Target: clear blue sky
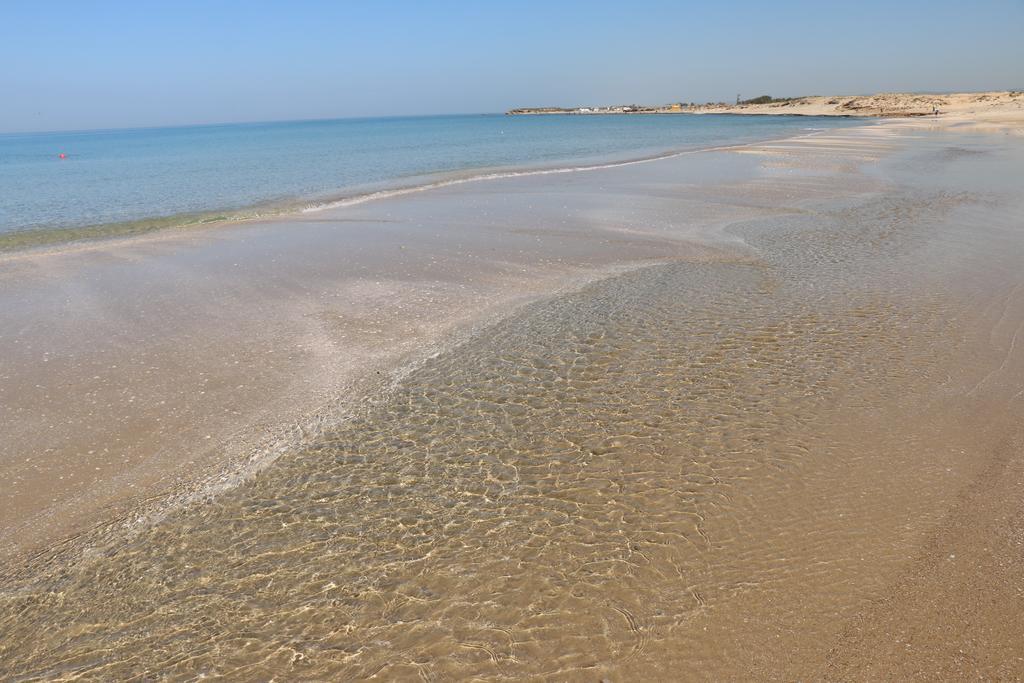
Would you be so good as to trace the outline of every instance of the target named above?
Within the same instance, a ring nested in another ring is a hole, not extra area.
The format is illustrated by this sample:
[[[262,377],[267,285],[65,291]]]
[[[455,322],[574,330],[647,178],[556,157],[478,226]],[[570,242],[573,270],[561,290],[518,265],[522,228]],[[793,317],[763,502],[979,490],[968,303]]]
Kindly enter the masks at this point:
[[[94,1],[0,0],[0,132],[354,116],[501,111],[514,106],[730,100],[736,96],[862,93],[886,90],[1024,89],[1024,0],[804,2],[521,1],[511,2],[252,0]]]

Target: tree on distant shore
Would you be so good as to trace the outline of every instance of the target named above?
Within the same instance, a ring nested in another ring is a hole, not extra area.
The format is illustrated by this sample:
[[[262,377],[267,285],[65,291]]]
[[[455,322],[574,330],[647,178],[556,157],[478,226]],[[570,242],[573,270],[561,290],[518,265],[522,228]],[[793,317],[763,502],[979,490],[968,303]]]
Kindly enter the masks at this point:
[[[769,95],[764,95],[753,98],[739,101],[739,104],[754,104],[752,105],[762,104],[779,103],[792,101],[799,98],[790,97],[776,98]]]

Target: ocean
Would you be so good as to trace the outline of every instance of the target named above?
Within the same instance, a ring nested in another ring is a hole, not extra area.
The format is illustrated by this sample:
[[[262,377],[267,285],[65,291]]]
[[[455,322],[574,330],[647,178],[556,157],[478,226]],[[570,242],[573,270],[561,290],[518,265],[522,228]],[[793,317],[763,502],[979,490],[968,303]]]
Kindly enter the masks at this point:
[[[645,116],[507,116],[496,114],[324,120],[0,135],[0,237],[0,243],[8,247],[100,235],[138,232],[158,227],[295,211],[390,188],[416,186],[456,176],[614,162],[690,149],[779,138],[812,130],[864,124],[841,118],[649,115]]]

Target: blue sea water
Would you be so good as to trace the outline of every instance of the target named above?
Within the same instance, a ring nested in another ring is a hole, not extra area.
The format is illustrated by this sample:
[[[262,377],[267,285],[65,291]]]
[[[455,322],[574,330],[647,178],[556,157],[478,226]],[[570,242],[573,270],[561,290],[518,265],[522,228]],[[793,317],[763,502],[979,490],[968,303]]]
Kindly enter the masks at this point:
[[[323,202],[363,188],[415,183],[417,179],[473,170],[487,171],[583,164],[640,157],[672,151],[785,137],[813,129],[858,125],[855,121],[834,118],[656,115],[531,116],[465,115],[188,126],[184,127],[19,134],[0,134],[0,233],[82,227],[180,215],[238,211],[248,207]]]

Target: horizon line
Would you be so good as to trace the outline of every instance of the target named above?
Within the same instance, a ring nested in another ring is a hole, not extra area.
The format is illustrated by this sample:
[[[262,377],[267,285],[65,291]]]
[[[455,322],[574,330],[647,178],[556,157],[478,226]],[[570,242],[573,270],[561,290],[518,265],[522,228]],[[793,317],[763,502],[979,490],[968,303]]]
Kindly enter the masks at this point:
[[[350,120],[428,118],[450,116],[476,116],[505,115],[501,112],[466,112],[415,114],[398,114],[318,117],[287,119],[273,119],[199,122],[171,124],[115,126],[94,128],[75,128],[40,130],[18,130],[0,131],[0,136],[30,135],[64,133],[74,134],[79,133],[93,133],[165,129],[209,127],[240,125],[258,125],[292,123],[308,123]]]
[[[170,124],[136,125],[89,128],[68,128],[0,131],[0,136],[97,133],[141,130],[176,129],[238,125],[265,125],[269,124],[325,122],[350,120],[428,118],[450,116],[477,116],[504,115],[508,112],[520,109],[539,109],[543,108],[572,109],[584,106],[654,106],[632,103],[620,105],[574,105],[570,106],[540,105],[517,106],[503,111],[430,113],[426,114],[396,114],[295,118],[197,122]],[[994,92],[1017,92],[1022,90],[1015,88],[1007,88],[999,90],[916,90],[882,91],[837,95],[828,95],[828,97],[862,97],[887,94],[924,94],[943,95]],[[725,100],[713,102],[709,100],[703,104],[730,104]],[[823,95],[806,95],[792,96],[793,99],[822,96]]]

